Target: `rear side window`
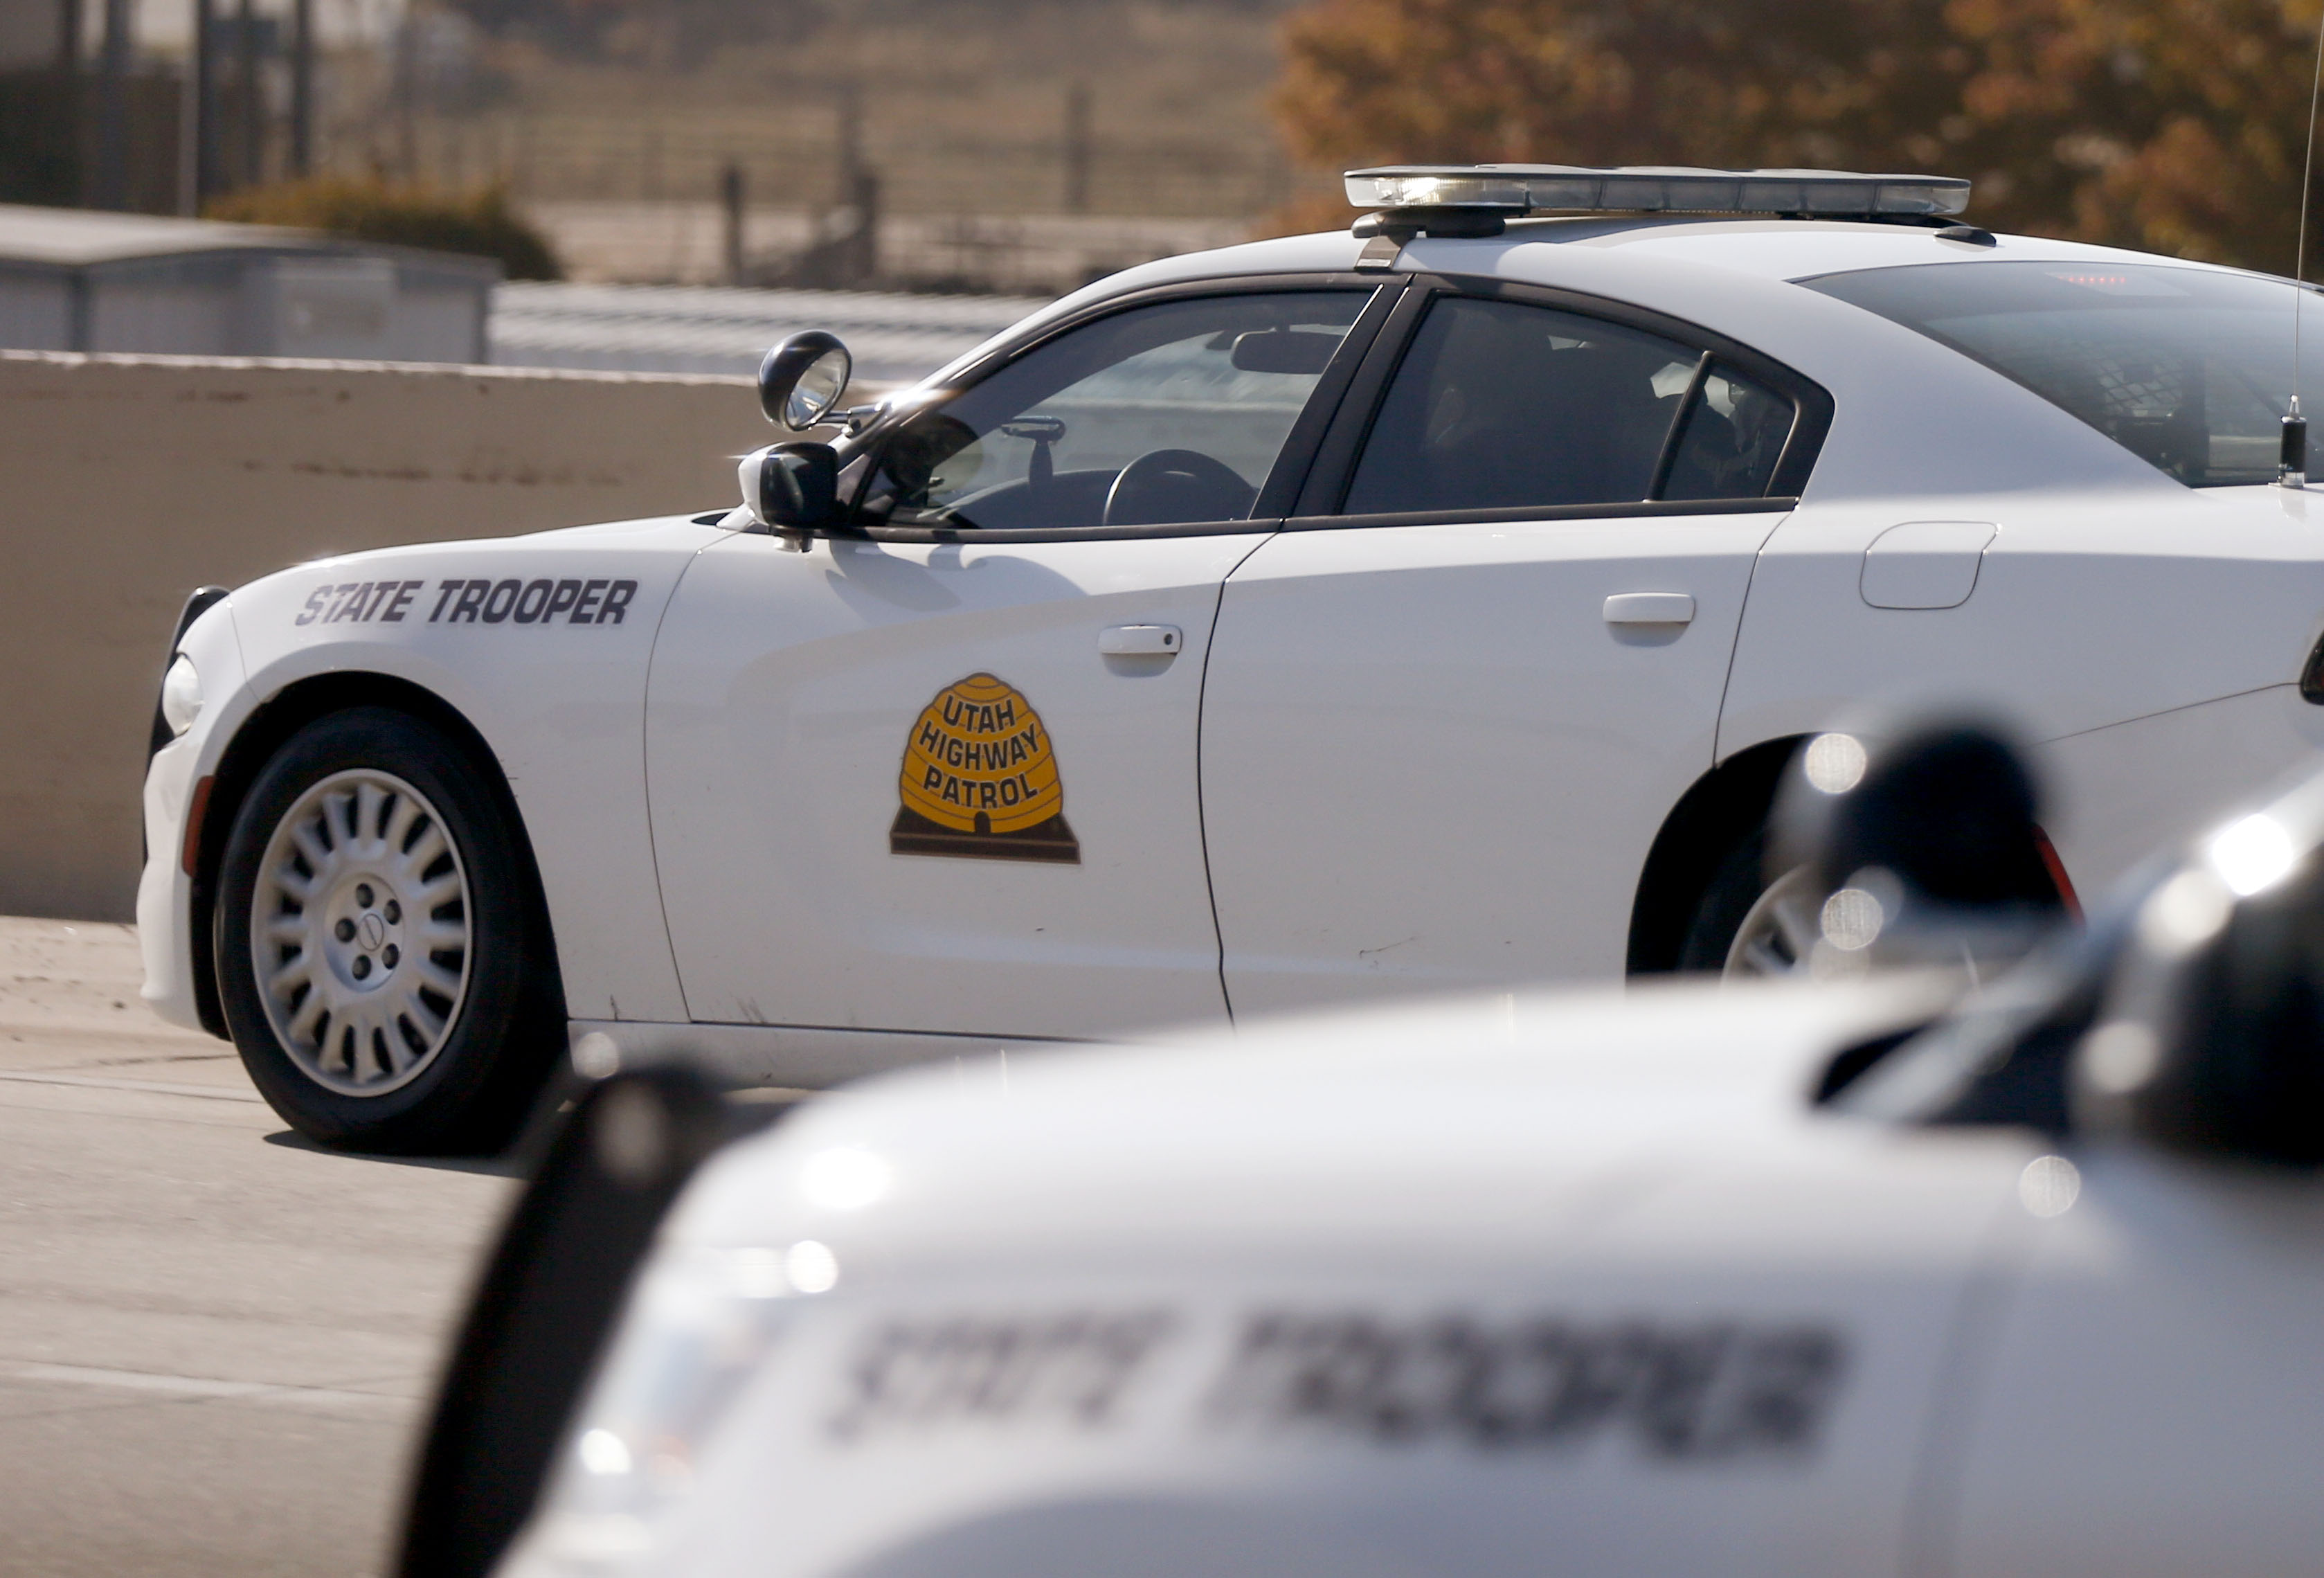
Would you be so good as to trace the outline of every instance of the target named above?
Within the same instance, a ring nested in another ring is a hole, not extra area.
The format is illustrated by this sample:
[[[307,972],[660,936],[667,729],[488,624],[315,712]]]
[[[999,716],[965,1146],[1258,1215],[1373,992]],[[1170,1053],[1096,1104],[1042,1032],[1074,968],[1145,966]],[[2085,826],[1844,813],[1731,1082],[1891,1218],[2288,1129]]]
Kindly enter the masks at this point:
[[[1714,360],[1705,367],[1699,395],[1685,412],[1667,475],[1656,496],[1667,500],[1720,500],[1764,496],[1769,489],[1794,420],[1794,410],[1790,399]]]
[[[1762,496],[1796,418],[1792,401],[1673,339],[1560,309],[1511,301],[1446,297],[1432,304],[1386,393],[1342,506],[1348,513],[1428,512]]]
[[[1998,261],[1934,264],[1831,275],[1801,283],[1899,323],[1978,360],[2054,403],[2189,486],[2214,486],[2273,481],[2291,388],[2294,288],[2288,281],[2165,265]],[[2310,300],[2302,370],[2309,391],[2324,389],[2324,304]],[[2308,469],[2314,473],[2319,459],[2312,439]]]

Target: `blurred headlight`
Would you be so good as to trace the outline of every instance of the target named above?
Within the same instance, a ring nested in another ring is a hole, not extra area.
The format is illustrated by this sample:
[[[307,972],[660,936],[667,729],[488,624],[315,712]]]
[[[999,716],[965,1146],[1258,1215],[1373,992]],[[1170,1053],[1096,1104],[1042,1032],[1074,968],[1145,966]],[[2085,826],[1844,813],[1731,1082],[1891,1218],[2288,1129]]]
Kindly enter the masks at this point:
[[[787,1250],[689,1246],[664,1251],[649,1265],[531,1520],[499,1571],[500,1578],[613,1578],[643,1570],[659,1552],[669,1521],[689,1493],[699,1457],[733,1403],[773,1346],[797,1293],[822,1292],[837,1281],[835,1260],[822,1244],[800,1243]]]
[[[174,736],[183,736],[198,717],[204,703],[199,677],[190,659],[181,653],[177,656],[165,675],[161,695],[161,708],[164,720]]]

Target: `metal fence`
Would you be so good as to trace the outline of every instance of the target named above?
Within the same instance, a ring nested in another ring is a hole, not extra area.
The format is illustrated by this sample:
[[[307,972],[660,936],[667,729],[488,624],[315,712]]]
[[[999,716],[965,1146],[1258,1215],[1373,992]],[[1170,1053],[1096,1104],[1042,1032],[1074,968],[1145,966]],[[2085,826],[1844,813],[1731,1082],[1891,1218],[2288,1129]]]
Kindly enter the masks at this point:
[[[425,117],[404,134],[383,125],[375,149],[341,143],[333,159],[354,168],[414,161],[421,174],[454,185],[500,180],[521,201],[712,199],[728,164],[741,168],[750,203],[800,208],[843,200],[846,171],[867,168],[880,176],[885,204],[895,212],[1076,213],[1253,218],[1314,188],[1321,178],[1294,170],[1269,139],[1161,139],[1074,128],[1070,119],[1046,134],[935,134],[914,118],[852,120],[844,104],[806,98],[746,110],[714,105],[691,114],[499,113]]]

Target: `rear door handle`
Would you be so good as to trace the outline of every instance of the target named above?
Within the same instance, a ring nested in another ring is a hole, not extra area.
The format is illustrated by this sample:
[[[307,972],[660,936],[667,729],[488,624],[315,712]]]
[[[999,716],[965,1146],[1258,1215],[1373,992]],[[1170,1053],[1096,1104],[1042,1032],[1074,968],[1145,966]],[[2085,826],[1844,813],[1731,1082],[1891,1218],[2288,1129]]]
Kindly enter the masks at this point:
[[[1695,613],[1695,602],[1691,595],[1677,593],[1634,593],[1609,595],[1603,603],[1603,620],[1609,624],[1628,625],[1643,624],[1683,625],[1691,623]]]
[[[1158,624],[1133,624],[1109,628],[1099,632],[1098,644],[1101,654],[1111,656],[1148,656],[1175,657],[1183,647],[1183,636],[1179,627]]]

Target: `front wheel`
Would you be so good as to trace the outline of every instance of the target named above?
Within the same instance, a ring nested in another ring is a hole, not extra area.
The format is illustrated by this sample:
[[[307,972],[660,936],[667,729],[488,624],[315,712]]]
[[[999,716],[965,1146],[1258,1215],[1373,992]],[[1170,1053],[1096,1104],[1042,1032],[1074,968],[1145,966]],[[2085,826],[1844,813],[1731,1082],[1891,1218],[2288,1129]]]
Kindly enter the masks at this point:
[[[437,729],[390,708],[362,707],[329,715],[301,729],[266,764],[239,808],[223,856],[214,929],[218,980],[228,1028],[255,1084],[275,1111],[301,1133],[331,1146],[397,1153],[494,1149],[512,1133],[549,1064],[562,1023],[549,950],[512,820],[465,751]]]

